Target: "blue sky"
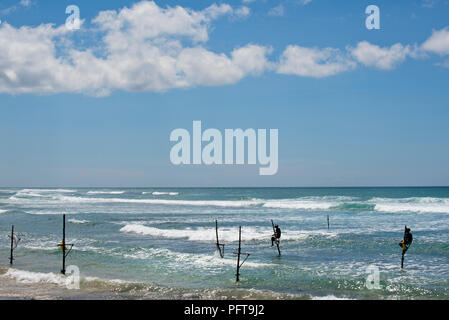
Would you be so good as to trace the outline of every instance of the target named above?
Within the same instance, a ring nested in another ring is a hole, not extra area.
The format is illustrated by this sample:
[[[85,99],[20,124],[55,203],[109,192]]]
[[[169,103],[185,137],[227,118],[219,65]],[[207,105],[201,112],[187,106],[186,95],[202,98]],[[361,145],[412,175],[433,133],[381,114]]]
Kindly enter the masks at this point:
[[[449,1],[304,1],[294,0],[216,1],[159,1],[155,3],[122,1],[2,1],[0,8],[0,186],[340,186],[449,185],[449,30]],[[174,166],[170,161],[170,132],[177,128],[191,129],[193,120],[201,120],[204,128],[254,128],[279,129],[279,170],[275,176],[258,176],[259,165],[229,166]],[[65,7],[75,3],[80,9],[83,22],[80,30],[67,32],[64,25],[66,18]],[[367,30],[365,26],[365,7],[375,3],[380,9],[380,30]],[[122,22],[122,28],[113,29],[116,21]]]

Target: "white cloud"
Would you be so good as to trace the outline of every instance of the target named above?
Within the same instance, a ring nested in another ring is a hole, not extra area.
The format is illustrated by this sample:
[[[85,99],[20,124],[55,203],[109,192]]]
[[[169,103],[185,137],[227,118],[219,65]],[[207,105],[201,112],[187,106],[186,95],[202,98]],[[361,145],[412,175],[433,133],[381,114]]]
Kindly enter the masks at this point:
[[[251,44],[244,47],[239,48],[233,51],[231,55],[234,63],[243,71],[248,74],[255,75],[259,75],[268,69],[273,68],[273,64],[267,60],[267,55],[271,54],[272,48],[265,47]]]
[[[275,16],[283,16],[284,14],[284,6],[281,4],[272,8],[268,11],[268,15]]]
[[[1,10],[0,13],[3,15],[7,15],[21,8],[22,7],[26,8],[31,6],[33,3],[30,1],[32,0],[21,0],[21,1],[14,5],[7,8]]]
[[[37,92],[48,92],[54,90],[56,83],[60,90],[65,75],[70,69],[68,65],[63,62],[61,58],[55,58],[55,46],[52,40],[67,32],[66,27],[55,28],[51,25],[43,25],[34,28],[24,27],[17,29],[6,23],[2,23],[0,30],[0,92],[18,93]]]
[[[214,4],[207,8],[201,11],[195,11],[178,6],[173,8],[162,8],[152,1],[143,1],[134,5],[130,8],[124,8],[118,12],[114,10],[103,11],[92,21],[104,30],[109,31],[109,36],[114,36],[120,33],[132,36],[134,41],[155,38],[163,36],[186,36],[191,38],[195,41],[208,41],[208,30],[210,22],[218,18],[223,15],[228,15],[233,13],[233,8],[226,4],[218,5]]]
[[[391,70],[401,63],[408,57],[414,58],[416,59],[428,57],[427,52],[439,54],[440,56],[449,55],[449,26],[440,30],[434,30],[430,37],[420,45],[405,45],[397,43],[389,47],[380,47],[365,41],[359,42],[355,48],[347,48],[358,62],[364,65],[374,67],[385,70]],[[437,65],[445,67],[447,66],[447,61],[442,63],[437,63]]]
[[[234,83],[246,76],[259,74],[270,66],[266,56],[270,50],[265,47],[252,44],[233,50],[229,55],[213,52],[200,45],[208,40],[210,23],[222,15],[237,16],[245,14],[235,10],[227,4],[213,5],[201,11],[196,11],[179,7],[160,8],[153,2],[142,1],[131,7],[116,11],[103,11],[93,20],[103,35],[99,55],[95,55],[91,49],[80,51],[68,41],[70,33],[64,26],[43,25],[36,27],[26,27],[16,28],[6,23],[0,25],[0,92],[13,94],[32,93],[80,92],[101,96],[107,95],[114,89],[140,92],[147,91],[159,92],[174,88],[186,88],[199,85],[221,85]]]
[[[281,74],[292,74],[304,77],[324,78],[354,69],[358,63],[386,70],[392,69],[408,57],[417,58],[420,54],[431,52],[443,55],[449,54],[449,27],[435,32],[418,48],[398,43],[388,47],[380,47],[365,41],[359,42],[355,48],[347,47],[345,52],[332,48],[310,48],[293,45],[287,46],[276,64],[267,59],[273,50],[269,47],[255,44],[244,45],[227,53],[215,52],[207,48],[212,23],[223,15],[231,18],[247,16],[250,12],[242,7],[236,9],[227,4],[214,4],[202,10],[193,10],[179,6],[163,8],[151,1],[142,1],[127,9],[101,11],[92,21],[95,27],[84,31],[92,32],[100,40],[82,50],[71,41],[75,33],[62,26],[45,24],[35,27],[24,27],[17,28],[6,23],[0,24],[0,93],[18,94],[27,93],[45,94],[49,93],[72,92],[104,96],[115,90],[138,92],[161,92],[175,88],[188,88],[196,86],[212,86],[233,84],[247,76],[258,76],[269,69]],[[446,60],[441,66],[449,66]]]
[[[177,70],[182,70],[187,86],[198,85],[216,85],[231,84],[236,82],[248,75],[256,75],[260,74],[267,69],[269,65],[266,56],[268,49],[264,47],[256,45],[247,45],[247,46],[233,50],[230,58],[223,54],[216,54],[199,47],[195,48],[189,48],[182,50],[177,60],[176,67]]]
[[[348,48],[354,58],[359,62],[366,66],[376,67],[380,69],[387,70],[391,70],[398,64],[404,61],[406,57],[412,53],[412,52],[409,46],[404,46],[399,43],[393,45],[389,47],[381,47],[372,44],[366,41],[361,41],[363,42],[359,42],[355,48]]]
[[[331,76],[351,69],[354,67],[354,63],[342,55],[338,49],[328,48],[321,49],[315,48],[306,48],[295,45],[291,45],[286,48],[281,57],[277,72],[283,74],[293,74],[301,76],[320,78]]]
[[[441,55],[448,55],[449,53],[449,28],[447,27],[440,30],[435,31],[435,29],[433,32],[430,38],[429,38],[423,43],[421,47],[423,50]]]
[[[235,10],[235,15],[239,17],[246,17],[250,15],[250,9],[248,7],[244,6],[241,7]]]

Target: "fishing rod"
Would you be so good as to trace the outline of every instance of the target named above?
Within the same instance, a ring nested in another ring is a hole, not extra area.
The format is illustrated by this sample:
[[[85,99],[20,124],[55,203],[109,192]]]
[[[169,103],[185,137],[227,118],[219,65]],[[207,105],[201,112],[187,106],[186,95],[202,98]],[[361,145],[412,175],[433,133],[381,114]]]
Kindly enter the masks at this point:
[[[218,222],[217,220],[215,221],[216,225],[216,245],[217,249],[219,252],[221,258],[224,258],[224,248],[225,244],[220,244],[218,234]]]

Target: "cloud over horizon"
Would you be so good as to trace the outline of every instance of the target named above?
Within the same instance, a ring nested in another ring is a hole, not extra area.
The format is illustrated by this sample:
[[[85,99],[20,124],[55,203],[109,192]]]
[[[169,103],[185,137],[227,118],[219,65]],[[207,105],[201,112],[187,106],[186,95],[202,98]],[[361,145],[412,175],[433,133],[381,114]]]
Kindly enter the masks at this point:
[[[304,77],[323,78],[353,70],[360,65],[391,71],[408,57],[414,58],[418,51],[442,56],[449,55],[449,31],[447,27],[436,31],[419,47],[397,43],[385,48],[362,40],[354,47],[348,46],[344,49],[333,48],[303,47],[297,44],[288,44],[277,60],[271,62],[268,58],[272,51],[270,46],[251,43],[235,48],[229,53],[211,51],[205,45],[209,40],[212,22],[222,17],[243,18],[250,16],[250,9],[246,7],[234,8],[227,4],[214,4],[202,10],[197,11],[179,6],[162,8],[152,1],[141,1],[128,8],[102,11],[91,21],[94,27],[88,30],[99,35],[100,42],[84,49],[78,49],[72,42],[73,31],[66,29],[64,25],[42,24],[36,27],[23,26],[17,28],[7,23],[0,24],[0,93],[17,94],[48,94],[68,92],[100,96],[106,96],[116,89],[134,92],[162,92],[176,88],[189,88],[197,86],[217,86],[234,84],[246,77],[258,76],[268,71]],[[446,60],[441,66],[448,66]]]
[[[219,85],[232,84],[249,75],[259,74],[269,65],[266,56],[270,48],[251,44],[233,50],[229,56],[223,53],[216,53],[206,49],[201,45],[209,39],[210,23],[222,16],[247,16],[249,11],[241,8],[236,10],[226,4],[218,5],[214,4],[201,11],[195,11],[178,6],[162,8],[152,1],[142,1],[128,9],[101,11],[92,22],[104,34],[101,40],[101,55],[95,55],[93,47],[82,50],[75,49],[69,40],[71,33],[63,26],[55,27],[51,24],[43,24],[37,27],[25,27],[16,28],[6,23],[2,24],[0,28],[0,78],[0,92],[16,94],[31,93],[81,92],[99,96],[107,95],[115,89],[139,92],[146,91],[160,92],[173,88],[185,88],[201,85]],[[183,41],[192,45],[184,46]]]

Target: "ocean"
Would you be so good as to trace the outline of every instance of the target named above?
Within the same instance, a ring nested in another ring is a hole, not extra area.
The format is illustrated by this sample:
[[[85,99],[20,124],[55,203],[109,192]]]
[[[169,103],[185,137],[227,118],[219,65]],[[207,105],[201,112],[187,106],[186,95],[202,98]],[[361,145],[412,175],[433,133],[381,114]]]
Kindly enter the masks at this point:
[[[449,188],[445,187],[353,188],[0,188],[0,298],[71,299],[449,299]],[[66,214],[67,243],[74,243],[73,249],[67,258],[67,265],[75,265],[80,270],[80,289],[66,288],[66,277],[60,274],[62,254],[57,245],[62,241],[62,213]],[[400,269],[401,249],[397,244],[402,240],[405,225],[411,228],[414,240],[405,256],[404,269]],[[235,282],[239,226],[242,227],[242,251],[251,254],[240,269],[240,282]],[[280,256],[271,244],[272,220],[281,227]],[[14,252],[14,266],[9,266],[11,224],[21,240]],[[215,220],[218,220],[219,241],[224,243],[224,259],[216,251]],[[373,274],[378,274],[379,285],[372,287]]]

